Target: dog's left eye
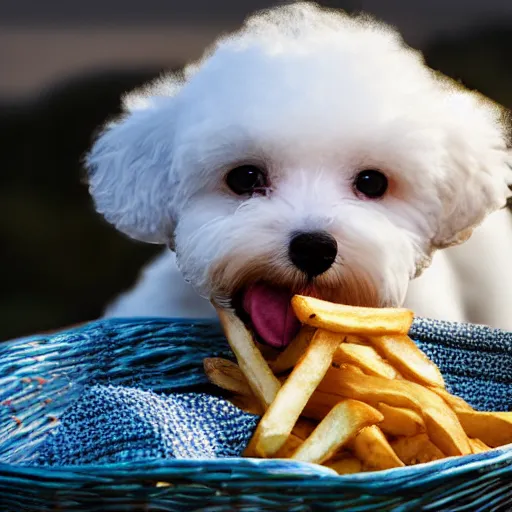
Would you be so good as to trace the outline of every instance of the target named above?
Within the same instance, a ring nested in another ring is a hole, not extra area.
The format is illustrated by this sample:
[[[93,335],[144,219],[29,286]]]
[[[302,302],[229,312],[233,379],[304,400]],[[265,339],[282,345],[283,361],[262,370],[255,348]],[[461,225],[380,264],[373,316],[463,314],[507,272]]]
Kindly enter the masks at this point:
[[[263,191],[267,186],[267,179],[265,173],[258,167],[251,165],[243,165],[233,169],[226,175],[226,183],[232,191],[238,195],[251,194],[259,191]]]
[[[388,181],[386,176],[381,171],[369,169],[359,172],[354,181],[354,189],[361,194],[369,198],[374,199],[382,197],[388,189]]]

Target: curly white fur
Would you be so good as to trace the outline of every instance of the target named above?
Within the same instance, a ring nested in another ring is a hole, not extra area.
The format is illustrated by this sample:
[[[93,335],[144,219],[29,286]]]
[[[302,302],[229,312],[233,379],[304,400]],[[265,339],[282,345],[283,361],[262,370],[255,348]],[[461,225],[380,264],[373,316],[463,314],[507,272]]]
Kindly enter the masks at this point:
[[[333,301],[374,305],[400,305],[407,297],[410,280],[422,274],[436,250],[462,243],[489,214],[505,205],[512,172],[507,164],[507,135],[503,111],[496,105],[427,68],[420,54],[406,46],[396,31],[367,17],[352,17],[303,2],[266,11],[250,18],[240,31],[220,39],[201,61],[188,66],[182,74],[171,75],[125,97],[125,115],[108,125],[89,153],[90,190],[98,210],[121,231],[139,240],[169,245],[176,253],[176,263],[191,288],[184,289],[171,256],[157,262],[136,291],[125,297],[108,312],[115,315],[159,314],[204,316],[212,313],[210,307],[197,298],[200,310],[176,305],[196,293],[224,304],[241,285],[261,278],[296,290],[303,284],[303,277],[288,259],[287,248],[292,231],[322,228],[335,237],[340,251],[334,265],[315,282],[323,297]],[[422,292],[415,286],[408,292],[415,309],[439,317],[447,316],[431,302],[458,304],[447,317],[457,320],[472,320],[457,288],[457,273],[441,263],[452,259],[451,249],[441,252],[438,276],[449,276],[437,283],[437,293]],[[267,168],[271,185],[266,196],[241,197],[231,194],[223,179],[231,168],[248,163]],[[353,193],[352,182],[360,169],[379,169],[387,175],[390,185],[387,194],[378,201],[362,200]],[[512,320],[493,319],[494,324],[512,328]],[[512,308],[512,291],[501,298]],[[502,248],[512,257],[512,243]],[[164,283],[163,274],[175,276]],[[501,268],[508,278],[512,271]]]

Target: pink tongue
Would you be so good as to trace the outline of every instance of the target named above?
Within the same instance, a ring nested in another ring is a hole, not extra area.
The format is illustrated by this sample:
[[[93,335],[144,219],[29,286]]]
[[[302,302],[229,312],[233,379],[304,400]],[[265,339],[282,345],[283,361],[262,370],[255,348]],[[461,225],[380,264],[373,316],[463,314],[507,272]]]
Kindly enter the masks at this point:
[[[245,292],[243,299],[243,308],[250,316],[253,327],[262,340],[271,346],[279,348],[285,347],[290,343],[297,333],[300,327],[300,323],[293,312],[290,301],[292,296],[289,291],[282,289],[276,288],[260,283],[256,283],[248,288]]]

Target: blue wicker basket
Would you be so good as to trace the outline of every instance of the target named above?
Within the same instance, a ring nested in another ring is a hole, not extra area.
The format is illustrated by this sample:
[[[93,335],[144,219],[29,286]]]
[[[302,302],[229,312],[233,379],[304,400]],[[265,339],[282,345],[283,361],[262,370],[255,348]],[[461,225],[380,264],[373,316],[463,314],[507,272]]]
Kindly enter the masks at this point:
[[[103,383],[135,386],[160,392],[210,390],[202,369],[202,358],[214,356],[233,357],[217,324],[204,321],[171,321],[167,319],[129,319],[100,321],[56,334],[19,339],[0,345],[0,510],[25,511],[233,511],[311,511],[334,510],[363,511],[441,511],[512,511],[512,447],[499,448],[485,453],[381,472],[339,476],[329,469],[315,465],[281,460],[232,459],[215,460],[158,460],[145,462],[71,467],[36,468],[30,465],[47,433],[57,425],[59,417],[88,384]],[[468,398],[475,408],[512,409],[512,335],[478,326],[465,326],[416,319],[410,334],[425,352],[440,366],[452,391]]]

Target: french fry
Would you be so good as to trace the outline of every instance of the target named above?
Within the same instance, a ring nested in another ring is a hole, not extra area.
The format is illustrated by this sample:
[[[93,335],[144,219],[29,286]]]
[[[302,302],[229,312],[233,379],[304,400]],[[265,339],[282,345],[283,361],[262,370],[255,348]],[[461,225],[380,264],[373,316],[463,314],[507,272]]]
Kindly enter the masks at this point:
[[[273,361],[279,356],[281,352],[277,349],[273,347],[266,345],[263,344],[255,340],[254,341],[255,347],[259,350],[262,355],[269,365],[270,365],[272,361]]]
[[[351,334],[352,335],[346,335],[345,338],[345,342],[348,343],[357,344],[355,345],[371,346],[371,345],[365,337]]]
[[[368,337],[368,340],[387,361],[397,368],[404,377],[425,385],[437,386],[444,389],[444,380],[437,366],[431,361],[427,357],[415,344],[407,335],[402,336],[374,336]]]
[[[292,459],[308,462],[321,463],[330,458],[334,453],[348,442],[364,427],[370,425],[377,423],[382,420],[382,416],[376,409],[361,402],[353,400],[344,400],[335,406],[320,423],[313,432],[303,443],[292,456]]]
[[[308,418],[312,420],[321,421],[329,412],[342,398],[339,394],[337,395],[330,393],[319,392],[317,389],[307,403],[302,413],[304,417]]]
[[[259,401],[258,401],[254,395],[250,397],[245,396],[241,395],[236,395],[229,398],[229,401],[234,405],[240,409],[250,414],[258,415],[262,415],[264,413],[263,408]]]
[[[353,364],[361,368],[364,373],[384,377],[389,379],[393,379],[397,377],[397,373],[395,369],[382,358],[373,347],[357,344],[344,342],[346,343],[341,343],[334,355],[333,362],[340,364],[346,363]]]
[[[253,393],[244,375],[238,366],[234,363],[226,359],[215,357],[217,358],[207,358],[203,360],[203,364],[206,376],[207,376],[211,383],[223,389],[231,392],[249,397],[253,397]]]
[[[294,369],[286,381],[259,423],[246,451],[249,456],[269,457],[275,454],[286,441],[302,411],[331,364],[334,352],[339,344],[339,335],[321,330],[317,330],[305,354]]]
[[[434,461],[446,457],[443,453],[435,444],[431,442],[427,434],[420,434],[410,437],[401,437],[390,443],[393,450],[402,462],[406,465],[412,465]]]
[[[360,460],[355,457],[348,456],[338,459],[334,459],[326,462],[324,465],[336,471],[339,475],[352,474],[362,472],[363,470],[362,464]]]
[[[376,407],[381,402],[397,407],[402,407],[411,408],[416,411],[421,409],[421,405],[415,396],[409,392],[409,390],[403,386],[401,380],[391,380],[380,377],[365,375],[358,369],[351,365],[344,365],[338,369],[334,368],[330,368],[317,388],[318,391],[328,394],[335,394],[346,398],[350,398],[367,402]]]
[[[387,434],[394,436],[412,436],[427,431],[422,416],[415,411],[411,409],[400,407],[394,407],[384,403],[377,404],[377,409],[382,413],[384,417],[383,421],[379,425],[380,429]]]
[[[456,415],[445,403],[439,396],[424,388],[419,385],[416,391],[422,404],[424,419],[428,434],[433,443],[443,452],[448,456],[466,455],[471,453],[471,449],[468,438]],[[410,386],[416,384],[410,383],[406,383]]]
[[[347,365],[339,369],[331,368],[317,388],[321,391],[328,391],[338,393],[342,396],[364,401],[376,406],[381,402],[397,407],[406,407],[411,408],[423,416],[428,433],[433,442],[445,453],[450,456],[471,454],[468,438],[455,414],[438,395],[416,383],[403,380],[391,380],[380,377],[366,375],[362,376]],[[472,437],[479,437],[486,441],[482,436],[476,435]]]
[[[352,442],[352,448],[356,456],[363,464],[364,470],[382,470],[405,466],[395,453],[380,428],[376,425],[372,425],[364,428],[358,433]]]
[[[412,409],[403,407],[395,407],[384,403],[374,402],[374,406],[383,414],[384,420],[378,425],[384,433],[394,436],[412,436],[426,431],[425,423],[421,415]],[[327,393],[317,390],[312,396],[302,413],[305,417],[320,421],[332,408],[340,399],[340,394],[336,395],[332,393]],[[352,394],[352,396],[362,396],[356,395]]]
[[[293,433],[291,433],[287,440],[279,450],[275,453],[274,458],[291,458],[298,448],[303,444],[304,440],[298,436]]]
[[[315,331],[315,329],[308,326],[304,326],[300,330],[296,337],[294,339],[276,359],[270,365],[270,366],[275,375],[285,372],[294,367],[305,352],[310,343]]]
[[[281,386],[280,382],[274,375],[260,352],[256,347],[252,336],[246,328],[241,320],[237,318],[235,314],[224,310],[219,309],[217,312],[226,336],[238,362],[239,367],[245,376],[251,388],[266,410],[274,401]]]
[[[470,438],[478,438],[486,444],[493,448],[507,444],[512,443],[512,412],[490,412],[468,411],[459,411],[457,415],[464,429]]]
[[[482,441],[480,439],[474,438],[470,438],[469,442],[472,449],[473,454],[489,451],[491,448]]]
[[[399,308],[369,308],[348,306],[340,304],[335,304],[318,299],[299,295],[295,295],[291,302],[295,314],[302,323],[315,327],[345,334],[373,335],[371,336],[390,334],[408,334],[413,318],[413,312],[407,309]]]
[[[336,394],[328,392],[321,391],[317,388],[306,405],[302,413],[304,417],[311,419],[309,420],[321,421],[327,414],[340,400],[340,393]],[[358,367],[349,365],[353,372],[364,377],[362,370]]]
[[[466,411],[475,411],[472,407],[460,397],[450,394],[446,389],[435,386],[429,386],[429,389],[437,394],[457,413]]]
[[[292,433],[301,439],[304,440],[308,438],[318,425],[318,423],[303,418],[299,418],[293,428]]]
[[[292,455],[312,433],[318,424],[305,419],[299,418],[292,431],[285,443],[275,454],[273,458],[291,458]]]

